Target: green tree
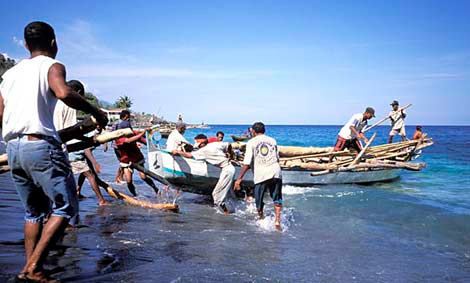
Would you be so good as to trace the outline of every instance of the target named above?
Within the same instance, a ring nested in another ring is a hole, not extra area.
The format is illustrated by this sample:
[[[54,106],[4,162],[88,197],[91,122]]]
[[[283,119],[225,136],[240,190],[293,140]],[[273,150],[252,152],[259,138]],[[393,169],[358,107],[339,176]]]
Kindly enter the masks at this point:
[[[102,108],[102,106],[100,102],[96,96],[95,96],[90,92],[86,92],[85,95],[86,100],[91,104],[97,107]]]
[[[131,107],[133,103],[131,99],[126,95],[122,96],[115,102],[115,107],[118,108],[127,108],[125,109],[131,108]]]
[[[98,98],[95,96],[90,92],[86,92],[85,95],[85,99],[91,104],[99,108],[102,108],[102,105]],[[84,117],[88,114],[84,113],[86,112],[78,111],[77,116],[81,118],[82,117]]]

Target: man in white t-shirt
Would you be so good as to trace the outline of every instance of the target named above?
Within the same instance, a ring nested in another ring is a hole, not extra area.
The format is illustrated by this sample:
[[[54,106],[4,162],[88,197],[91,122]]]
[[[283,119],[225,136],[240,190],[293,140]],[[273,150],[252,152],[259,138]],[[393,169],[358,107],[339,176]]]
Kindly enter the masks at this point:
[[[264,217],[264,204],[263,200],[265,192],[268,191],[274,203],[275,215],[275,227],[280,230],[280,217],[282,206],[282,180],[281,169],[279,163],[279,154],[276,140],[269,136],[265,135],[265,125],[261,122],[257,122],[252,125],[253,138],[247,142],[243,165],[240,173],[235,183],[235,190],[239,190],[244,176],[251,166],[253,172],[255,185],[254,190],[256,205],[260,219]]]
[[[30,58],[21,61],[2,76],[3,81],[0,85],[0,118],[3,138],[7,145],[8,162],[11,169],[10,173],[25,210],[24,236],[26,263],[17,279],[39,282],[49,282],[50,278],[45,273],[43,266],[50,247],[63,232],[68,222],[78,212],[78,204],[74,181],[69,164],[61,145],[61,140],[53,124],[53,113],[58,98],[71,107],[93,115],[103,128],[108,122],[105,114],[89,103],[66,84],[65,76],[66,72],[64,65],[55,59],[58,49],[54,30],[49,24],[42,22],[32,22],[24,28],[25,47],[30,51]],[[44,218],[50,213],[48,220],[44,225]]]
[[[341,129],[334,147],[334,151],[341,151],[346,148],[350,149],[354,149],[359,152],[361,151],[362,147],[359,139],[363,139],[367,144],[368,140],[362,131],[367,127],[367,121],[373,117],[375,117],[375,110],[371,107],[367,107],[364,113],[358,113],[353,115],[349,120]]]
[[[219,179],[212,193],[214,204],[222,209],[226,215],[229,213],[225,203],[228,196],[231,191],[235,172],[235,168],[230,162],[229,155],[231,155],[231,145],[227,142],[215,142],[209,143],[207,138],[204,134],[200,134],[195,137],[196,143],[200,149],[190,152],[185,152],[178,150],[173,150],[172,154],[177,155],[175,154],[181,155],[187,158],[193,158],[197,160],[203,160],[222,169],[219,178]]]
[[[186,125],[183,123],[179,123],[176,125],[176,129],[172,131],[168,137],[166,145],[166,150],[170,151],[170,152],[174,150],[182,150],[185,144],[191,144],[184,138],[183,134],[184,134],[186,129]]]
[[[403,141],[407,140],[406,136],[404,118],[405,120],[406,114],[406,113],[404,109],[399,109],[399,102],[396,100],[394,100],[391,105],[393,110],[389,113],[389,117],[391,121],[391,130],[389,134],[389,138],[388,143],[392,143],[393,141],[393,137],[398,134],[402,135],[401,136]]]
[[[110,204],[106,201],[101,193],[98,185],[97,176],[93,173],[92,169],[88,166],[87,159],[92,160],[97,164],[90,148],[70,153],[68,156],[73,174],[83,174],[88,180],[92,189],[95,193],[98,199],[98,204],[101,206]],[[59,131],[65,128],[75,125],[77,122],[76,110],[68,106],[61,101],[58,101],[54,112],[54,124],[57,131]],[[85,97],[85,90],[83,84],[76,80],[67,81],[67,85],[83,97]],[[77,187],[77,194],[79,198],[83,197]],[[73,140],[66,143],[71,144],[78,142],[78,140]]]

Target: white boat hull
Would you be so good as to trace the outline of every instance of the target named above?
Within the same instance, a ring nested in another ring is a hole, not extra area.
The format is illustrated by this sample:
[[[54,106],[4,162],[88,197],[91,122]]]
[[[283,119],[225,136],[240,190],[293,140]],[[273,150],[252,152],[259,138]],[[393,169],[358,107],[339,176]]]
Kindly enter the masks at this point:
[[[189,159],[179,156],[173,156],[168,152],[163,150],[149,152],[149,170],[164,178],[173,184],[187,191],[200,194],[211,194],[212,190],[217,182],[220,174],[220,169],[203,161]],[[283,170],[282,173],[283,184],[287,185],[300,186],[339,184],[365,183],[389,181],[399,178],[402,169],[386,169],[356,172],[335,172],[313,177],[308,170],[293,169]],[[251,171],[247,171],[242,186],[253,186],[253,176]],[[236,172],[235,176],[238,176],[241,167],[236,166]]]

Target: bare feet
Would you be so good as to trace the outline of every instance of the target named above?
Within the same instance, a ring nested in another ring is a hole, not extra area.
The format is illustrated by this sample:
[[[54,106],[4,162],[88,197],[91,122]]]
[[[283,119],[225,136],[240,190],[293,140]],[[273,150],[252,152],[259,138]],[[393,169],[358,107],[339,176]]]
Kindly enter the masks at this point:
[[[98,205],[101,206],[110,206],[111,204],[111,203],[105,200],[101,201],[99,201]]]
[[[60,280],[49,277],[43,272],[45,271],[40,271],[36,272],[29,272],[25,273],[25,279],[29,281],[29,280],[34,282],[43,283],[56,283],[60,282]]]

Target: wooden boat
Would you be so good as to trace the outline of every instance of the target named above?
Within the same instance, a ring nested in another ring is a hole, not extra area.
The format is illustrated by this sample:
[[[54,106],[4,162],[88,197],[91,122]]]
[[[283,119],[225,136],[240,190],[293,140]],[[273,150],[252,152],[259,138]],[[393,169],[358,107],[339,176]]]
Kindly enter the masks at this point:
[[[231,135],[232,138],[234,142],[239,142],[246,141],[252,138],[250,137],[252,136],[244,136],[246,135],[241,136]]]
[[[279,146],[283,185],[304,186],[318,185],[384,182],[398,179],[405,170],[417,171],[423,168],[426,164],[409,161],[418,157],[422,149],[433,144],[432,139],[426,139],[419,141],[408,141],[366,148],[360,153],[350,151],[332,152],[332,148],[298,147],[287,147]],[[150,143],[148,155],[150,171],[164,178],[169,182],[185,191],[199,194],[210,195],[220,175],[220,169],[203,161],[185,158],[181,156],[174,156],[169,152]],[[242,186],[253,187],[253,176],[250,169],[245,176]],[[243,152],[244,143],[232,143],[233,148]],[[241,169],[240,160],[235,160],[236,177]],[[362,153],[359,162],[354,160]],[[330,162],[330,157],[334,158]]]

